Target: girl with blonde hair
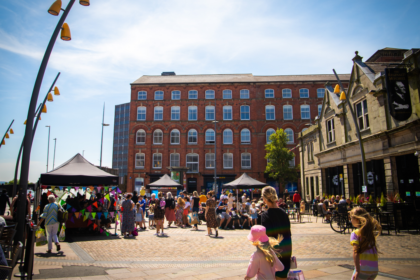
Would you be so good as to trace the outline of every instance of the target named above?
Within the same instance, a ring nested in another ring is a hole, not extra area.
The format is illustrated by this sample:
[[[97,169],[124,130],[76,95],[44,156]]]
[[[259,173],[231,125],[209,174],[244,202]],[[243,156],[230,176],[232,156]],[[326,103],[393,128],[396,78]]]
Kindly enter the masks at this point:
[[[176,219],[176,225],[180,227],[184,227],[183,224],[183,214],[185,203],[182,197],[178,197],[176,207],[176,215],[175,213]]]
[[[376,278],[378,274],[378,253],[376,239],[380,234],[382,229],[379,223],[373,218],[370,215],[364,208],[356,207],[350,211],[351,222],[357,229],[352,232],[350,239],[350,243],[353,247],[353,257],[355,265],[355,269],[352,276],[352,280],[372,280]]]

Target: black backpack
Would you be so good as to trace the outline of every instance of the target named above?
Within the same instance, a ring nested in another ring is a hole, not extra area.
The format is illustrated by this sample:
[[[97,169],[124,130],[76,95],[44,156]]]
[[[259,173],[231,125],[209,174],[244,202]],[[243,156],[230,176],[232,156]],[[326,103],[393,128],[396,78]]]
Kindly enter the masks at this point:
[[[170,206],[170,209],[173,209],[171,210],[175,209],[175,202],[173,198],[172,201],[172,202]]]

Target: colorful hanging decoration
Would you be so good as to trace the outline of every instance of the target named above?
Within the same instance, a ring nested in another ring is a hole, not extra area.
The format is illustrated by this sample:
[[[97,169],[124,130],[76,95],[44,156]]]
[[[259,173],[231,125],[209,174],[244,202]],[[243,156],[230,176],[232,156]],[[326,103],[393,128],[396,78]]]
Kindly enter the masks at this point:
[[[70,193],[71,188],[72,187],[67,187],[67,189]]]
[[[99,220],[100,219],[102,215],[102,212],[97,212],[97,216]]]
[[[114,218],[114,212],[110,212],[111,217]]]
[[[117,191],[118,193],[122,193],[120,189],[117,187]]]
[[[74,223],[74,219],[72,215],[69,220],[73,223]]]
[[[90,205],[86,208],[89,212],[91,212],[91,208],[92,209]]]
[[[95,219],[97,213],[96,212],[92,212],[91,214],[93,219]]]
[[[103,213],[105,218],[106,220],[108,216],[108,212],[105,212]]]
[[[47,186],[46,185],[42,185],[41,188],[43,189],[47,189]]]
[[[56,186],[51,186],[52,191],[54,191],[54,190]]]
[[[79,189],[79,187],[75,187],[75,190],[78,191]]]
[[[106,236],[109,237],[109,233],[107,232],[106,231]]]
[[[88,220],[88,222],[87,226],[88,226],[93,223],[92,220]]]
[[[97,202],[94,202],[92,205],[96,207],[97,209],[98,207],[98,206]]]
[[[79,217],[80,213],[79,212],[75,212],[74,214],[77,220]]]
[[[90,214],[90,212],[85,212],[85,217],[88,218],[89,218]]]

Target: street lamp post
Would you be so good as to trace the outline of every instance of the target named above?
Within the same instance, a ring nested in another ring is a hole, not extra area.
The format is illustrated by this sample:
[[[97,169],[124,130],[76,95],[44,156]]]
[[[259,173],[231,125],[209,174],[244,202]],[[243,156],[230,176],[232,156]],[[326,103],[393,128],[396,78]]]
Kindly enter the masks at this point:
[[[49,125],[45,126],[48,127],[49,130],[48,135],[48,142],[47,155],[47,159],[46,172],[48,172],[49,155],[49,151],[50,135],[50,127]]]
[[[214,182],[213,191],[214,189],[216,196],[218,191],[217,188],[217,168],[216,170],[217,162],[217,153],[216,136],[217,135],[216,133],[217,125],[218,121],[213,121],[214,125]],[[215,115],[216,117],[216,114]]]
[[[56,146],[56,142],[57,138],[52,139],[55,141],[54,145],[54,149],[53,164],[53,171],[55,167],[55,160]]]
[[[102,127],[101,141],[101,145],[100,158],[100,167],[102,167],[102,158],[103,142],[103,130],[104,126],[109,126],[109,124],[105,124],[104,121],[105,103],[104,102],[103,111]]]
[[[0,147],[3,145],[4,139],[9,137],[8,134],[9,130],[12,135],[13,133],[13,129],[12,131],[11,127],[14,122],[14,118],[11,123],[5,133],[0,143]]]

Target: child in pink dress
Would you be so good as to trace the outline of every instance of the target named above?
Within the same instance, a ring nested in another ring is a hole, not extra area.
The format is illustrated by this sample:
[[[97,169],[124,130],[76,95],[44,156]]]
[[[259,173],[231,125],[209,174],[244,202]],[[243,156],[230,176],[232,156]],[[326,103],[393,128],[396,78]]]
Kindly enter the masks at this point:
[[[251,228],[251,232],[248,236],[248,238],[257,249],[251,256],[250,262],[247,271],[246,275],[245,280],[249,280],[254,277],[258,280],[271,280],[276,279],[275,272],[284,270],[284,266],[278,258],[276,254],[273,249],[273,246],[278,245],[281,240],[277,240],[274,238],[269,238],[266,234],[266,228],[260,225],[256,225]]]

